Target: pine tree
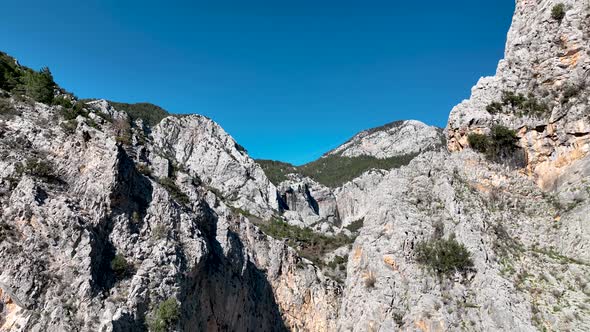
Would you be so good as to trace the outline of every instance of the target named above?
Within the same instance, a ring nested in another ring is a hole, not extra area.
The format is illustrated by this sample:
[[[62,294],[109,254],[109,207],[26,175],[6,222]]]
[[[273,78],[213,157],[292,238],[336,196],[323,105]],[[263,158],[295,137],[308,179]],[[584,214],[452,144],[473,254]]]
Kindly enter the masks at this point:
[[[29,71],[25,74],[24,81],[24,93],[28,96],[39,102],[47,103],[51,103],[53,99],[54,95],[54,90],[56,86],[49,68],[45,67],[38,72],[33,71]]]

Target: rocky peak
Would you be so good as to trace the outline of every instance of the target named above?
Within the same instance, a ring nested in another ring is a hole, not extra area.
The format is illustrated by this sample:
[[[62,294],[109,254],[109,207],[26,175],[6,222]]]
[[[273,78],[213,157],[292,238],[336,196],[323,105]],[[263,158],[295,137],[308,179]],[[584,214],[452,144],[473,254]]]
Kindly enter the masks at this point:
[[[553,0],[527,1],[516,1],[516,10],[507,40],[504,59],[500,62],[495,76],[482,78],[472,90],[471,98],[454,107],[450,115],[447,127],[449,151],[458,151],[468,146],[468,134],[473,133],[487,133],[493,125],[503,125],[516,131],[525,154],[529,172],[536,177],[539,184],[545,188],[551,188],[565,167],[589,152],[590,124],[587,116],[590,103],[589,97],[590,75],[590,3],[586,1],[557,1]]]
[[[165,118],[152,129],[153,143],[152,153],[155,164],[167,163],[171,160],[177,163],[176,167],[182,167],[191,175],[199,178],[204,184],[224,197],[234,206],[266,218],[270,217],[273,211],[278,210],[276,187],[268,180],[261,167],[251,159],[243,148],[215,122],[208,118],[198,115],[170,117]]]
[[[382,126],[362,131],[337,148],[327,153],[326,155],[337,155],[347,157],[370,156],[381,159],[384,159],[398,156],[416,154],[421,152],[435,149],[442,146],[444,137],[441,129],[433,126],[429,126],[419,121],[413,120],[393,122]]]

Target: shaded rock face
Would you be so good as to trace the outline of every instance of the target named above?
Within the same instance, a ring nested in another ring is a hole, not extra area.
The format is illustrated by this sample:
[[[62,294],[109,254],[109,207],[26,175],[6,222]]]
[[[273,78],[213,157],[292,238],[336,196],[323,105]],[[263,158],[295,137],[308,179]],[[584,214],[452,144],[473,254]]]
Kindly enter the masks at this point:
[[[341,225],[338,213],[336,198],[332,189],[324,186],[309,178],[291,173],[290,179],[279,184],[278,190],[283,207],[280,211],[282,215],[291,224],[303,227],[309,227],[317,231],[328,233],[334,233],[338,231]]]
[[[590,104],[590,52],[590,3],[586,0],[568,1],[542,0],[538,1],[517,1],[515,15],[508,35],[505,56],[500,62],[495,76],[482,78],[472,90],[472,97],[452,109],[447,128],[448,148],[452,151],[459,151],[468,145],[467,136],[474,132],[487,132],[492,125],[501,124],[518,131],[520,144],[526,153],[528,170],[543,188],[552,189],[556,180],[572,162],[586,156],[590,148],[590,123],[587,115]],[[501,103],[504,91],[522,95],[530,102],[521,106],[505,105],[501,111],[487,111],[488,106],[494,102]],[[552,17],[552,9],[559,4],[564,4],[565,16],[560,20]],[[536,101],[536,108],[530,100]]]
[[[346,230],[353,222],[362,220],[367,213],[372,191],[389,171],[385,170],[371,170],[338,188],[328,188],[307,177],[294,174],[290,175],[290,179],[279,184],[278,189],[284,207],[281,211],[282,216],[291,224],[303,227],[309,227],[320,233],[336,234]]]
[[[202,137],[198,144],[174,144],[166,137],[187,137],[201,133],[217,132],[212,122],[201,117],[166,120],[149,135],[140,123],[130,129],[130,144],[117,143],[117,120],[127,117],[103,102],[89,103],[87,117],[80,116],[67,128],[59,115],[59,107],[10,100],[20,115],[1,116],[0,155],[0,278],[0,331],[134,331],[147,329],[160,303],[170,298],[178,303],[178,320],[169,323],[168,329],[183,330],[194,328],[205,330],[283,330],[295,328],[310,330],[329,330],[335,327],[339,287],[283,243],[263,234],[243,216],[236,215],[227,203],[259,209],[261,215],[273,213],[269,206],[274,200],[264,196],[274,188],[249,158],[231,149],[233,141],[221,130],[218,141]],[[210,189],[219,182],[217,170],[235,172],[235,182],[228,181],[217,190]],[[210,162],[201,143],[209,149],[222,149],[235,158],[221,156]],[[116,269],[111,265],[115,256],[124,258],[125,267]],[[252,195],[232,200],[225,196],[246,192]],[[162,171],[161,160],[167,160],[172,171]],[[251,187],[259,184],[260,190],[253,193]]]
[[[384,126],[362,131],[337,148],[327,153],[327,155],[338,155],[346,157],[372,156],[381,159],[404,155],[409,155],[436,149],[444,144],[444,136],[440,128],[429,126],[419,121],[411,120],[393,122]]]

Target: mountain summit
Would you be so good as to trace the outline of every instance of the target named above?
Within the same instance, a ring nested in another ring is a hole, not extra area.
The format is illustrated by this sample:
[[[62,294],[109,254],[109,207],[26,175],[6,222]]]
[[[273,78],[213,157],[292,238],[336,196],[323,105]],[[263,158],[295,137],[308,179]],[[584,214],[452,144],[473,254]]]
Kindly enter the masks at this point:
[[[427,125],[419,121],[411,120],[393,122],[382,126],[362,131],[340,146],[325,155],[336,155],[348,157],[371,156],[380,159],[384,159],[404,155],[416,154],[425,151],[432,150],[444,145],[444,138],[442,129]]]

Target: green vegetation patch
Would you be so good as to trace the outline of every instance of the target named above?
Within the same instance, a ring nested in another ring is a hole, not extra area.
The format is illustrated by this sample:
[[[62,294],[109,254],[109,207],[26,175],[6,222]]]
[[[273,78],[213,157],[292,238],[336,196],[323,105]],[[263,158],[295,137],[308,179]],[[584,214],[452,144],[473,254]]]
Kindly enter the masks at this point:
[[[360,176],[365,172],[371,169],[389,169],[398,168],[409,164],[411,160],[415,158],[418,154],[409,154],[385,159],[380,159],[370,156],[348,157],[329,155],[321,158],[313,162],[304,165],[298,168],[300,173],[313,179],[320,183],[329,187],[337,187]]]
[[[545,102],[538,100],[532,93],[527,96],[521,93],[517,93],[510,91],[503,91],[501,99],[501,102],[495,101],[491,103],[486,107],[486,111],[491,114],[498,114],[502,113],[507,114],[514,114],[520,116],[528,115],[540,117],[548,115],[551,112],[549,107]]]
[[[273,184],[277,185],[287,179],[286,175],[292,173],[297,173],[297,167],[291,164],[283,162],[271,160],[257,159],[256,162],[261,166],[265,173],[267,177]]]
[[[566,9],[564,4],[562,3],[560,3],[553,6],[551,13],[551,17],[555,20],[561,22],[565,17],[566,13]]]
[[[14,107],[10,102],[8,99],[0,98],[0,116],[5,116],[12,117],[10,116],[20,115],[20,112],[16,109]]]
[[[512,155],[517,148],[516,144],[518,140],[515,131],[500,125],[496,125],[492,127],[490,135],[486,135],[474,133],[468,135],[468,142],[471,148],[481,153],[485,154],[488,159],[497,161]]]
[[[363,227],[364,223],[364,218],[361,218],[361,219],[354,221],[347,226],[346,227],[349,231],[354,232],[352,233],[357,232]]]
[[[184,205],[186,205],[190,204],[190,200],[188,196],[182,192],[178,186],[176,184],[173,179],[166,177],[158,179],[158,183],[164,187],[173,198],[175,200],[180,203]]]
[[[132,122],[136,121],[137,119],[141,119],[144,123],[152,127],[158,124],[161,120],[170,115],[167,111],[160,107],[156,105],[149,103],[134,103],[136,104],[122,103],[109,101],[110,104],[116,109],[124,112],[128,114]]]
[[[24,163],[17,163],[15,166],[17,173],[22,174],[26,174],[37,177],[48,179],[52,179],[56,178],[55,172],[54,172],[52,164],[44,160],[36,158],[29,158]]]
[[[407,165],[418,154],[409,154],[385,159],[380,159],[370,156],[348,157],[333,155],[328,155],[310,163],[300,166],[294,166],[290,164],[276,161],[262,160],[257,160],[265,172],[267,176],[275,185],[287,179],[286,175],[290,173],[297,173],[311,178],[319,183],[329,187],[337,187],[356,178],[371,169],[392,169]]]
[[[453,235],[447,240],[443,239],[424,241],[417,244],[416,249],[416,258],[419,263],[426,266],[440,276],[450,275],[456,272],[465,272],[469,270],[473,267],[473,263],[471,259],[471,253],[466,249],[464,245],[456,241]]]
[[[53,101],[55,91],[58,87],[54,80],[51,72],[48,67],[44,67],[38,71],[18,65],[15,59],[0,51],[0,88],[9,92],[30,97],[38,102],[49,104]]]
[[[127,276],[131,269],[130,265],[129,264],[125,258],[121,255],[118,254],[112,259],[111,264],[111,268],[117,277],[120,278]]]
[[[157,307],[152,314],[152,317],[148,321],[149,330],[155,332],[165,332],[169,330],[178,320],[180,316],[180,307],[175,298],[170,298],[160,303]]]
[[[254,218],[250,219],[266,234],[276,239],[281,239],[286,240],[288,245],[296,249],[301,257],[305,257],[319,266],[323,266],[322,256],[326,253],[348,244],[353,243],[355,238],[341,234],[334,236],[328,236],[315,232],[309,228],[303,228],[291,225],[281,220],[275,218],[268,221],[258,221]]]

